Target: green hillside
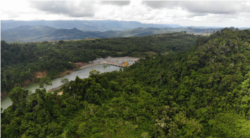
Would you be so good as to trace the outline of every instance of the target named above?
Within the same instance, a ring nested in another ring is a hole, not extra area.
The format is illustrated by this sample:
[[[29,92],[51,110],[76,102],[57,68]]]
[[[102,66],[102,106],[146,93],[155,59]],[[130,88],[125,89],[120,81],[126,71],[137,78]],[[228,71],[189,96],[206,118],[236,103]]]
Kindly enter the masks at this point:
[[[188,50],[195,42],[196,37],[193,35],[181,33],[172,33],[170,34],[162,34],[161,36],[155,35],[139,37],[121,38],[123,37],[115,38],[110,38],[90,40],[65,41],[53,42],[52,43],[45,41],[41,43],[6,43],[5,41],[1,41],[1,84],[2,82],[1,88],[2,92],[8,92],[16,85],[20,86],[24,86],[24,81],[29,81],[33,82],[34,76],[33,72],[40,71],[48,71],[49,77],[53,78],[57,77],[60,72],[73,69],[73,63],[78,62],[88,62],[96,59],[97,58],[111,56],[117,57],[126,56],[145,57],[148,52],[160,53],[164,54],[169,53],[179,52]]]
[[[95,138],[102,137],[112,137],[117,138],[121,137],[146,138],[150,137],[185,138],[248,138],[250,135],[250,70],[250,31],[225,28],[207,37],[198,37],[192,48],[188,51],[165,55],[159,55],[154,58],[149,56],[137,63],[121,71],[99,74],[99,71],[92,71],[90,77],[86,79],[77,78],[62,88],[63,92],[63,96],[58,96],[57,93],[47,93],[43,90],[36,90],[36,93],[30,95],[24,90],[18,87],[14,88],[9,94],[14,104],[2,113],[1,132],[3,137],[59,137],[91,137]]]

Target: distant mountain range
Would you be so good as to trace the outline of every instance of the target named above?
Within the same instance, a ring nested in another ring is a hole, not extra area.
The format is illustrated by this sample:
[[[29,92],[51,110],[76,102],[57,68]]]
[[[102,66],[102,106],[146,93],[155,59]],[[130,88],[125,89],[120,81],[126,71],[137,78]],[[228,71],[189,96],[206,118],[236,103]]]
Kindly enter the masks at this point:
[[[3,20],[2,22],[1,20],[1,25],[2,31],[3,31],[26,25],[31,26],[46,26],[58,29],[69,29],[76,28],[83,31],[98,31],[102,32],[111,30],[116,31],[121,31],[138,28],[141,27],[146,28],[150,27],[159,28],[172,28],[181,27],[180,25],[176,24],[144,24],[139,22],[133,21],[121,21],[107,20],[97,21],[99,20],[84,21],[76,20],[72,21],[68,20],[64,21],[65,20],[53,21],[21,21],[7,20]]]
[[[142,27],[134,29],[123,31],[107,31],[103,32],[95,31],[82,31],[78,29],[75,28],[71,29],[58,29],[46,26],[26,26],[28,25],[2,31],[2,37],[1,39],[6,41],[7,42],[11,42],[18,41],[22,42],[43,41],[65,40],[71,39],[75,39],[96,38],[101,38],[122,37],[126,37],[143,36],[156,34],[160,34],[174,32],[178,32],[185,31],[188,33],[203,33],[203,34],[210,31],[210,32],[220,30],[219,28],[213,29],[202,29],[189,27],[187,28],[142,28]]]

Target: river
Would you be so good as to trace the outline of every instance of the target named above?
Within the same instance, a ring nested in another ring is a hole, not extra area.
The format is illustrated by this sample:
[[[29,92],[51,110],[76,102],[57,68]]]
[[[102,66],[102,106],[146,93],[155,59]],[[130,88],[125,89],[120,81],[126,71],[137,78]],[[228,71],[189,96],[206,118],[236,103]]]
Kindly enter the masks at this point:
[[[119,71],[120,69],[120,67],[105,64],[103,65],[98,65],[86,68],[79,70],[77,70],[68,75],[64,76],[60,78],[55,78],[57,79],[52,80],[52,85],[46,87],[46,89],[47,91],[51,89],[55,88],[61,85],[62,85],[61,80],[61,79],[66,78],[67,78],[70,80],[68,81],[75,80],[76,76],[77,76],[81,78],[87,78],[89,76],[89,72],[93,70],[97,70],[101,72],[101,73],[115,71]],[[1,106],[4,110],[5,109],[11,105],[12,103],[11,99],[7,95],[1,102]],[[38,83],[31,85],[25,88],[27,90],[31,90],[29,91],[35,92],[35,89],[39,88],[39,87]]]

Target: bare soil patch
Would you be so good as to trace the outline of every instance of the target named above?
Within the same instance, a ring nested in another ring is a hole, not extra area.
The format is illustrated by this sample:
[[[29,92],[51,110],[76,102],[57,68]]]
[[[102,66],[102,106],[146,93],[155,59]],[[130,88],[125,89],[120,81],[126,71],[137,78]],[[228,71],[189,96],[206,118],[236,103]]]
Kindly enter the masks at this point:
[[[47,76],[48,72],[47,74],[47,71],[42,71],[44,72],[39,71],[34,73],[35,74],[35,78],[43,78],[41,77]]]
[[[62,90],[61,92],[58,92],[57,95],[62,95],[63,94]]]
[[[67,70],[63,72],[58,76],[61,77],[62,77],[72,73],[74,71],[70,70]]]
[[[88,64],[89,63],[78,62],[77,63],[73,63],[75,67],[75,68],[79,68]]]
[[[23,85],[26,85],[31,83],[31,80],[26,80],[23,82]],[[34,77],[32,80],[33,81],[34,81]]]
[[[1,96],[0,100],[2,100],[2,98],[4,98],[9,94],[5,91],[3,92],[1,92]]]

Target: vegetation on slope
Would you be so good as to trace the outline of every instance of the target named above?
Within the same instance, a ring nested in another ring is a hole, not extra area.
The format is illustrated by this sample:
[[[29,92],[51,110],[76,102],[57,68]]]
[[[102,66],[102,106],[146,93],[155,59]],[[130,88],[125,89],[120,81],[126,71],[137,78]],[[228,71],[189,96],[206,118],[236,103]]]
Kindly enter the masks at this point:
[[[25,84],[23,82],[27,80],[34,81],[34,72],[41,71],[48,71],[48,76],[51,78],[57,77],[58,74],[63,71],[72,69],[74,68],[73,63],[76,62],[86,62],[94,60],[97,58],[102,57],[103,58],[109,56],[138,56],[142,57],[146,55],[146,52],[151,51],[158,53],[170,53],[184,51],[190,48],[195,42],[196,37],[192,35],[180,33],[173,33],[171,34],[166,34],[147,36],[142,37],[124,38],[112,38],[89,40],[66,41],[62,41],[62,40],[57,43],[50,43],[46,41],[39,43],[13,43],[9,44],[4,41],[1,41],[1,90],[9,92],[15,85],[21,87]]]
[[[10,97],[14,104],[2,113],[2,124],[1,128],[3,137],[13,137],[17,136],[28,137],[120,137],[162,137],[177,138],[181,137],[186,138],[192,137],[203,138],[246,138],[250,136],[250,79],[250,30],[239,31],[239,30],[225,28],[220,32],[215,33],[208,37],[199,37],[190,51],[165,56],[159,55],[154,58],[148,56],[137,63],[119,72],[118,71],[100,74],[98,71],[92,71],[90,77],[86,79],[81,79],[77,77],[62,88],[63,92],[62,96],[58,96],[57,93],[46,93],[45,90],[36,90],[36,93],[28,95],[26,91],[18,87],[14,88],[10,93]]]

